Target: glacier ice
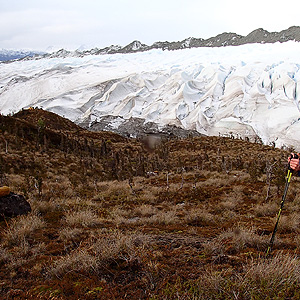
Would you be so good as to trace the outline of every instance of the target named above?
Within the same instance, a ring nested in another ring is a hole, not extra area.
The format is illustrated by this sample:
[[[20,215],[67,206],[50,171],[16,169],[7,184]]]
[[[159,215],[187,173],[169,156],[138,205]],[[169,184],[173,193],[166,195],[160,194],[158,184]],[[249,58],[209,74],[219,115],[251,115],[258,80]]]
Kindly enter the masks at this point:
[[[0,64],[0,112],[4,114],[13,113],[30,106],[41,107],[64,116],[76,122],[92,122],[107,116],[116,116],[118,121],[113,126],[131,118],[139,118],[149,122],[154,122],[161,126],[169,124],[188,129],[194,129],[207,135],[232,134],[251,137],[259,136],[265,144],[275,142],[277,146],[289,146],[300,147],[300,70],[300,42],[289,41],[284,43],[266,44],[250,44],[246,45],[209,48],[196,48],[172,51],[154,50],[130,54],[92,55],[81,57],[47,58],[36,60],[17,61]]]

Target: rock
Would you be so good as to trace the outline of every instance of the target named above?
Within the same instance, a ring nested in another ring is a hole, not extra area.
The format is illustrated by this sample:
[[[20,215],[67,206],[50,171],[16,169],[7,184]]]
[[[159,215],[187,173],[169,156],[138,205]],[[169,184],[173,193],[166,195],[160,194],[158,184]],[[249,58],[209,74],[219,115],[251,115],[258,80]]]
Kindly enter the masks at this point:
[[[1,187],[0,188],[0,197],[9,195],[10,191],[10,188],[7,186],[3,186]]]
[[[7,217],[13,217],[15,216],[27,214],[27,213],[31,212],[31,207],[29,203],[25,200],[24,196],[15,194],[15,193],[10,192],[9,195],[4,196],[0,198],[0,218]]]

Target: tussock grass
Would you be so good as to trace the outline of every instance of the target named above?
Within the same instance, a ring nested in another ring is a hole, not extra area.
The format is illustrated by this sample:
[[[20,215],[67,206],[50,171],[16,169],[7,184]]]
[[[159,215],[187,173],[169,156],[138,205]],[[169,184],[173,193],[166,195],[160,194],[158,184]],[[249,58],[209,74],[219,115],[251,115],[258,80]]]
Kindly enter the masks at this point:
[[[66,212],[65,217],[65,222],[67,226],[76,226],[89,227],[93,227],[98,225],[102,222],[98,216],[93,210],[89,209],[85,209],[85,210],[76,211],[72,211],[72,210]]]
[[[249,261],[243,268],[242,272],[236,273],[231,270],[218,272],[211,270],[207,270],[199,279],[196,284],[197,288],[193,296],[188,296],[187,299],[263,299],[267,296],[271,299],[287,299],[287,297],[298,297],[300,291],[299,287],[300,279],[300,261],[296,256],[280,253],[270,259],[264,259],[260,258],[256,260]]]
[[[59,233],[59,238],[60,240],[65,242],[72,241],[79,241],[81,235],[83,231],[81,230],[83,229],[76,228],[72,228],[66,227],[68,228],[63,228]]]
[[[11,222],[9,228],[5,230],[4,235],[5,242],[6,242],[8,246],[17,246],[26,244],[26,240],[31,237],[32,237],[35,232],[40,229],[45,227],[47,225],[46,224],[41,217],[31,214],[27,215],[18,217]]]
[[[139,217],[150,217],[158,213],[158,209],[151,205],[145,204],[135,208],[134,211],[134,215],[135,215]]]
[[[271,202],[267,202],[269,203],[257,204],[253,209],[254,215],[257,217],[274,216],[276,216],[278,212],[279,208],[279,206],[277,203]]]
[[[199,208],[193,208],[187,213],[184,219],[185,219],[185,221],[188,225],[197,226],[208,226],[216,224],[218,221],[218,216],[212,214],[207,210]]]
[[[252,248],[263,251],[267,247],[268,243],[268,239],[264,236],[261,236],[255,233],[255,231],[253,228],[249,229],[245,228],[241,228],[237,227],[237,228],[230,229],[221,234],[218,238],[221,242],[226,240],[230,241],[234,250],[239,252],[243,249],[248,248]]]
[[[144,220],[146,224],[161,224],[166,225],[177,224],[180,222],[178,217],[176,216],[176,212],[175,210],[171,210],[169,211],[160,211],[156,214],[148,218],[145,218]]]
[[[112,221],[117,224],[132,224],[132,223],[141,225],[144,224],[152,225],[157,224],[161,224],[168,225],[181,223],[177,215],[176,209],[164,210],[160,210],[153,206],[147,205],[143,205],[133,210],[128,210],[118,207],[112,210],[111,214]]]
[[[242,228],[236,227],[238,228],[229,229],[223,232],[216,237],[210,240],[203,243],[204,250],[203,250],[206,255],[211,256],[221,255],[228,254],[235,254],[247,248],[253,248],[260,251],[264,251],[267,246],[269,241],[267,237],[256,234],[253,229],[248,229]]]
[[[96,256],[91,255],[86,249],[82,250],[79,250],[72,253],[61,258],[57,261],[49,268],[47,273],[49,277],[55,277],[62,278],[66,274],[72,272],[77,273],[75,272],[97,273],[98,264],[98,260]]]
[[[80,272],[85,274],[89,274],[91,273],[101,277],[103,275],[107,272],[106,269],[109,263],[125,263],[125,265],[129,265],[133,261],[139,259],[139,248],[143,247],[147,240],[144,236],[132,234],[133,235],[125,235],[117,232],[106,236],[102,236],[95,239],[91,239],[85,246],[84,248],[80,248],[69,254],[64,256],[57,260],[48,268],[47,273],[48,277],[56,277],[61,278],[66,274],[72,272]]]
[[[294,212],[288,216],[285,215],[281,216],[280,221],[278,227],[278,231],[282,233],[296,232],[299,233],[300,229],[300,218],[299,214]]]
[[[43,201],[35,199],[32,199],[30,205],[31,203],[32,210],[34,214],[39,215],[39,214],[43,215],[49,212],[52,212],[56,210],[60,210],[61,208],[60,204],[58,199],[55,200]]]

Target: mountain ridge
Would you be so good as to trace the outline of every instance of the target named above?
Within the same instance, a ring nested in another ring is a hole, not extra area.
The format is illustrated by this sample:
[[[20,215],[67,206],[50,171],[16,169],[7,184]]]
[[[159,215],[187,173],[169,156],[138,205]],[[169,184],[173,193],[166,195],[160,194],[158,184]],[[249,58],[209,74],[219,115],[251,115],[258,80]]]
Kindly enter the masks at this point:
[[[169,41],[162,42],[160,41],[156,42],[149,46],[137,40],[136,40],[125,46],[113,45],[101,49],[95,48],[88,50],[81,51],[77,50],[73,51],[63,51],[63,49],[53,53],[43,55],[43,57],[48,57],[52,58],[54,57],[69,56],[69,55],[81,57],[87,55],[100,55],[105,54],[128,53],[132,53],[148,51],[153,49],[172,50],[177,50],[189,48],[208,47],[216,47],[235,46],[253,43],[268,43],[285,42],[291,40],[300,41],[300,26],[292,26],[287,29],[279,32],[269,32],[261,28],[256,29],[245,36],[230,32],[224,32],[213,37],[207,39],[190,37],[180,41],[169,42]]]
[[[24,51],[6,50],[4,49],[0,50],[0,61],[7,61],[19,59],[26,60],[30,59],[53,58],[60,57],[60,58],[72,56],[73,57],[82,57],[88,55],[96,55],[124,53],[132,53],[148,51],[153,49],[172,50],[177,50],[189,48],[208,47],[215,47],[236,46],[253,43],[273,43],[280,42],[280,43],[292,40],[300,41],[300,26],[292,26],[287,29],[277,32],[270,32],[262,28],[255,29],[246,36],[231,32],[224,32],[208,39],[190,37],[180,41],[175,41],[171,42],[167,41],[162,42],[162,41],[155,42],[151,45],[146,45],[136,39],[127,45],[123,46],[117,45],[113,45],[102,48],[94,48],[87,50],[79,50],[80,48],[74,51],[63,49],[50,53],[44,53],[40,51]]]

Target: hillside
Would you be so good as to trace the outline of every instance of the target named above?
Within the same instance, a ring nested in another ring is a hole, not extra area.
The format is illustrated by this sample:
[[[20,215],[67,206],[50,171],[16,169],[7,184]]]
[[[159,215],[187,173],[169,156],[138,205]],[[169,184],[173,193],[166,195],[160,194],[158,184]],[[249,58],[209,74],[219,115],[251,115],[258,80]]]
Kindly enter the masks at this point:
[[[14,116],[0,116],[0,184],[8,184],[14,192],[24,194],[32,206],[32,211],[29,215],[1,221],[0,246],[0,298],[13,299],[225,299],[249,299],[266,297],[282,299],[297,297],[299,293],[300,244],[298,235],[300,222],[299,213],[299,179],[293,176],[271,257],[264,258],[279,207],[285,179],[287,151],[244,140],[225,137],[162,138],[152,147],[148,147],[145,140],[128,139],[109,132],[89,132],[60,117],[39,109],[22,111]]]

